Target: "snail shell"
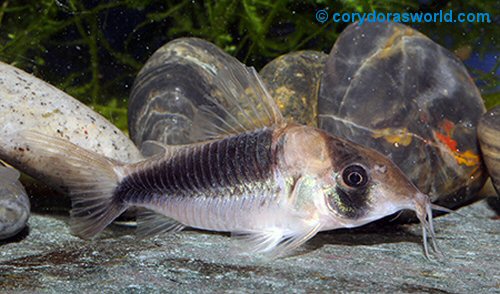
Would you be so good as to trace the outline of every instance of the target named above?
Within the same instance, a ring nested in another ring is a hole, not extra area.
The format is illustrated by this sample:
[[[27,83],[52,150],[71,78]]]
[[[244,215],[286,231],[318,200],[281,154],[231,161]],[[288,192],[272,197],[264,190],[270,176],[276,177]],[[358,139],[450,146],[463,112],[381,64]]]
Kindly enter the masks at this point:
[[[478,136],[484,161],[498,195],[500,195],[500,105],[495,107],[482,116],[478,125]]]

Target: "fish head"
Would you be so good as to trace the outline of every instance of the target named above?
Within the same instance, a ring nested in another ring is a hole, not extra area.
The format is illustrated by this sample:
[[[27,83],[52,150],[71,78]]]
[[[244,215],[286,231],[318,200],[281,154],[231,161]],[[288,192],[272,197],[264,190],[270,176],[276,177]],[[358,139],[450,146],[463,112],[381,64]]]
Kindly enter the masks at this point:
[[[306,193],[316,191],[315,206],[320,215],[322,231],[346,227],[357,227],[406,209],[415,211],[422,224],[425,239],[427,231],[434,238],[434,231],[432,225],[432,205],[428,196],[421,192],[397,166],[387,157],[375,150],[329,134],[321,130],[308,127],[293,129],[293,136],[288,148],[288,162],[295,162],[295,171],[302,176],[316,181],[304,181],[311,187],[315,185],[315,189],[295,189]],[[302,199],[310,196],[298,195],[294,198]],[[427,242],[425,246],[427,254]]]
[[[419,214],[430,203],[427,196],[423,194],[391,160],[377,151],[334,136],[326,135],[326,139],[331,167],[321,178],[326,203],[332,216],[345,227],[356,227],[384,217],[405,209],[413,210]]]
[[[330,170],[322,176],[324,199],[329,212],[329,216],[326,221],[326,227],[330,226],[357,227],[403,210],[413,210],[421,223],[423,238],[423,243],[426,257],[429,258],[429,253],[427,239],[429,233],[435,253],[440,253],[436,244],[432,216],[432,209],[450,211],[445,208],[432,204],[429,196],[420,191],[394,162],[387,157],[377,151],[346,140],[325,134],[326,145],[330,156],[331,166]]]

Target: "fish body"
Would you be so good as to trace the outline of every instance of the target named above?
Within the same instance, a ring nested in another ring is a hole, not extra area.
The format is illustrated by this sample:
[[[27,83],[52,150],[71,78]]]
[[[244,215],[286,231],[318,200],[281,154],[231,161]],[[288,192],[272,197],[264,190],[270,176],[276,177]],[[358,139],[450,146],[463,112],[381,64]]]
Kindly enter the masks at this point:
[[[273,129],[264,129],[228,137],[223,139],[181,148],[159,158],[155,158],[126,169],[126,176],[120,181],[114,196],[122,202],[147,208],[170,217],[188,226],[217,231],[234,231],[245,228],[260,227],[257,215],[269,219],[269,210],[279,214],[281,208],[276,205],[279,195],[278,178],[274,168],[275,152],[273,145]]]
[[[273,230],[283,230],[283,236],[296,232],[307,233],[309,229],[316,231],[358,226],[403,209],[410,209],[415,205],[409,196],[398,201],[399,195],[418,195],[418,190],[410,183],[395,192],[385,178],[389,177],[394,183],[407,180],[403,174],[384,157],[369,150],[329,135],[319,129],[296,125],[287,125],[277,128],[269,128],[241,134],[202,144],[180,148],[159,158],[154,158],[123,169],[124,176],[119,182],[113,196],[115,202],[144,207],[165,215],[187,226],[216,231],[245,232]],[[351,187],[350,176],[359,181],[359,187]],[[375,197],[382,194],[382,202]]]
[[[63,139],[49,138],[42,134],[30,132],[20,132],[8,139],[16,148],[27,149],[15,159],[18,164],[34,156],[44,164],[50,165],[56,181],[71,192],[73,205],[71,213],[73,233],[83,238],[91,238],[100,232],[125,210],[131,207],[141,207],[148,211],[138,218],[140,236],[180,230],[187,226],[207,230],[231,232],[244,237],[253,252],[269,252],[275,255],[285,254],[303,243],[320,231],[362,225],[404,209],[415,210],[426,230],[433,235],[431,205],[428,197],[420,192],[389,159],[370,149],[330,135],[316,128],[291,124],[259,129],[205,142],[181,146],[165,146],[165,151],[138,163],[125,164],[81,148]],[[57,154],[65,154],[65,158],[54,163]]]
[[[26,191],[19,181],[19,173],[15,170],[5,166],[0,162],[0,240],[14,236],[25,227],[29,217],[30,211],[30,203]]]

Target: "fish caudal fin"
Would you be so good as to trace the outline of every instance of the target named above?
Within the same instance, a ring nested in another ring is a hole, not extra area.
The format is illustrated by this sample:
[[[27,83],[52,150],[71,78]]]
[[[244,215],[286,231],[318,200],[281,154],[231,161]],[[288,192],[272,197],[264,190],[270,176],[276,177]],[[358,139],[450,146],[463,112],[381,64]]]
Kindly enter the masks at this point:
[[[20,131],[8,137],[9,142],[23,151],[23,155],[18,158],[19,162],[34,160],[41,166],[40,172],[52,185],[69,192],[72,203],[71,218],[70,222],[73,234],[85,239],[90,238],[100,232],[116,218],[128,207],[114,198],[114,192],[123,176],[123,165],[113,160],[80,147],[64,139],[52,137],[33,131]]]

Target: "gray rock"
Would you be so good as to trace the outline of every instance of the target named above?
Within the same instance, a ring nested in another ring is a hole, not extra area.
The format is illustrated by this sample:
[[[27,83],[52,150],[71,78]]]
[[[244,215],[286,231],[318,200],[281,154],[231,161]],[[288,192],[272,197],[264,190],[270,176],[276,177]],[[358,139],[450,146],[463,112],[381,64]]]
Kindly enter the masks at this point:
[[[7,291],[71,293],[112,291],[123,293],[168,292],[295,292],[299,293],[320,292],[366,292],[485,293],[500,293],[500,229],[498,217],[498,198],[490,198],[469,206],[458,211],[465,216],[455,214],[437,218],[435,222],[439,245],[445,255],[444,259],[427,260],[423,253],[419,225],[374,224],[353,230],[342,230],[320,233],[305,245],[293,256],[270,261],[238,253],[237,242],[226,235],[199,231],[186,231],[173,235],[166,235],[138,241],[133,235],[133,229],[113,225],[95,240],[85,241],[70,235],[66,216],[33,215],[29,222],[30,229],[16,239],[0,243],[0,288]],[[490,204],[497,201],[496,212]]]

